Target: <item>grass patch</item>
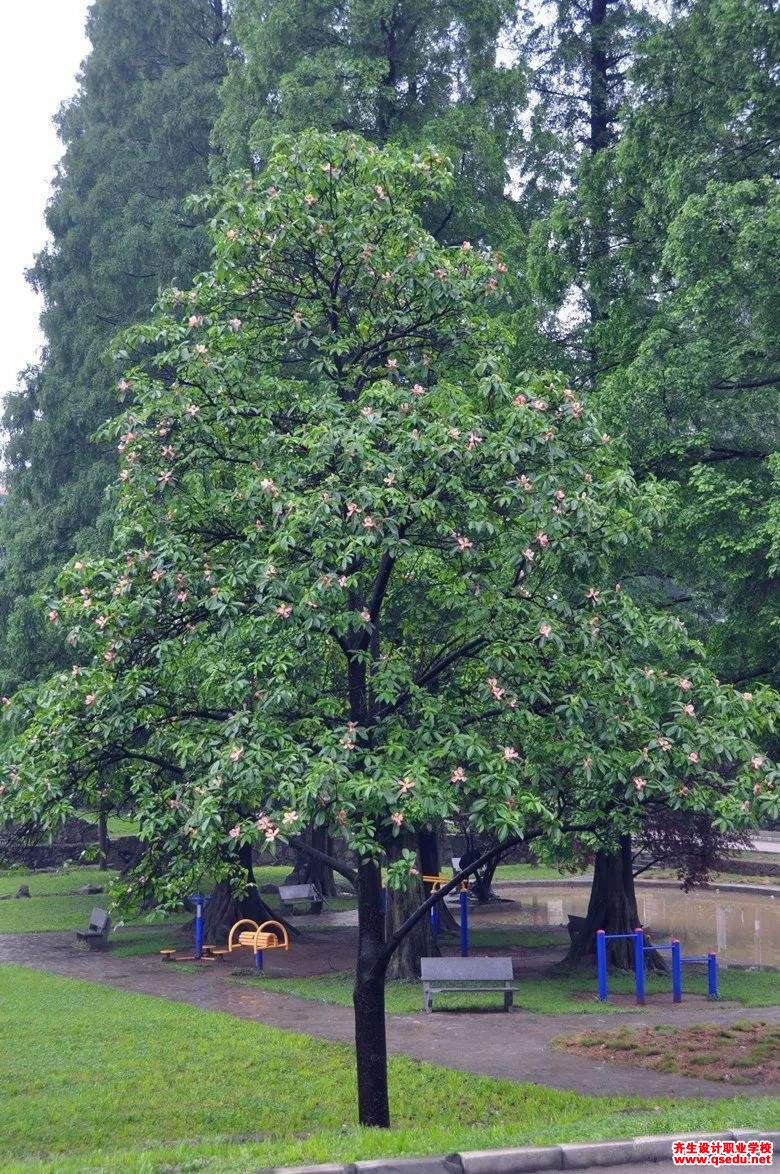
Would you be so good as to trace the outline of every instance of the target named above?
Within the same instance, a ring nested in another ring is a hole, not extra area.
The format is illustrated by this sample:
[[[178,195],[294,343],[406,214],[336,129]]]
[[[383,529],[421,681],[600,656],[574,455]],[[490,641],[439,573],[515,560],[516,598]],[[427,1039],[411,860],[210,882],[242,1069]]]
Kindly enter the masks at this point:
[[[561,1050],[590,1059],[644,1067],[685,1076],[698,1076],[733,1084],[772,1084],[780,1080],[780,1027],[761,1022],[724,1027],[703,1024],[677,1029],[673,1036],[651,1027],[586,1032],[575,1036],[559,1037],[552,1043]]]
[[[495,880],[502,881],[566,880],[570,879],[573,874],[569,872],[563,872],[552,866],[530,863],[518,863],[516,864],[503,864],[498,866],[495,873]]]
[[[565,929],[554,927],[550,928],[526,926],[469,929],[469,946],[475,949],[520,947],[528,949],[535,949],[553,947],[565,947],[568,943],[568,935]],[[441,934],[442,943],[456,946],[460,939],[457,933]]]
[[[598,1003],[595,978],[585,974],[532,976],[526,978],[521,975],[515,981],[514,1006],[540,1014],[617,1014],[638,1011],[633,1003]],[[249,972],[237,981],[260,982],[267,989],[328,1004],[351,1006],[353,979],[351,972],[341,972],[311,977],[281,978],[254,978]],[[731,970],[722,974],[721,991],[723,997],[753,1007],[777,1005],[780,986],[776,972]],[[390,981],[386,988],[386,1010],[394,1014],[421,1013],[423,1004],[422,984]],[[500,994],[466,994],[438,995],[433,1006],[444,1009],[455,1007],[466,1009],[501,1006]],[[668,994],[671,1004],[671,981],[663,976],[647,975],[646,988],[648,994]],[[685,992],[707,994],[706,971],[694,976],[688,967],[685,976]],[[610,992],[616,994],[633,994],[634,988],[632,975],[610,975]]]
[[[777,1105],[771,1098],[685,1101],[592,1096],[464,1074],[397,1056],[389,1061],[394,1129],[385,1132],[356,1127],[352,1049],[187,1006],[10,966],[0,967],[0,1102],[3,1106],[3,1162],[15,1169],[147,1171],[167,1166],[224,1170],[438,1152],[504,1145],[540,1144],[657,1132],[683,1132],[721,1127],[772,1128]]]

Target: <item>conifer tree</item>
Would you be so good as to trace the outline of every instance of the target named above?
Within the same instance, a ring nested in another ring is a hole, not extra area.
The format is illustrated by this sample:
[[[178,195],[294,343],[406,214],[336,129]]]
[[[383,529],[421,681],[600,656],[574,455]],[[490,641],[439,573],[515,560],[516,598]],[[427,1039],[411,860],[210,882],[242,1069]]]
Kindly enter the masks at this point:
[[[147,310],[161,285],[170,280],[186,281],[206,262],[207,250],[200,226],[182,212],[182,198],[205,185],[210,137],[225,60],[222,0],[97,0],[89,11],[87,30],[93,48],[83,67],[75,97],[62,107],[55,121],[64,147],[46,217],[52,240],[36,257],[28,278],[43,299],[44,352],[40,365],[28,369],[6,401],[3,424],[8,436],[5,452],[7,492],[0,522],[4,558],[0,580],[0,691],[4,692],[52,667],[62,656],[62,644],[46,626],[34,596],[73,550],[100,550],[108,533],[103,510],[103,488],[115,475],[116,453],[90,440],[96,428],[118,408],[113,377],[103,358],[114,331]]]

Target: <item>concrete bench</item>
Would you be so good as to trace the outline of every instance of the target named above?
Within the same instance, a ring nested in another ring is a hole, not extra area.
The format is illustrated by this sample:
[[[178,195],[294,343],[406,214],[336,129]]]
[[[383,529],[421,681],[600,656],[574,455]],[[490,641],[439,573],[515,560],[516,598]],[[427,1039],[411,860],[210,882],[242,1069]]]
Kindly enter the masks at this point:
[[[316,885],[312,884],[303,884],[299,885],[279,885],[280,908],[282,912],[294,913],[296,904],[303,902],[309,902],[309,913],[321,913],[325,902]]]
[[[424,987],[424,1011],[431,1012],[433,995],[458,991],[471,992],[478,991],[499,991],[503,993],[505,1012],[511,1008],[513,1001],[513,970],[511,957],[484,957],[464,958],[421,958],[421,976]]]
[[[89,925],[86,931],[76,931],[76,937],[77,941],[85,942],[90,949],[100,949],[107,945],[111,924],[109,916],[106,910],[96,907],[91,912]]]

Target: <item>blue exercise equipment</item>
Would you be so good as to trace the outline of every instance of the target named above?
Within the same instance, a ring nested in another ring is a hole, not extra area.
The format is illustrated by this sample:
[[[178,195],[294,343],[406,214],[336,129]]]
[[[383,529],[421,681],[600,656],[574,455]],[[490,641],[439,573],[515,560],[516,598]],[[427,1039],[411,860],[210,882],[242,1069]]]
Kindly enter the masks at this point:
[[[651,950],[669,950],[671,955],[672,985],[673,1003],[682,1002],[682,965],[688,963],[707,963],[708,999],[719,1000],[718,970],[717,953],[711,950],[706,956],[682,956],[680,942],[676,939],[666,944],[649,946],[645,944],[643,927],[638,927],[632,934],[608,934],[603,930],[596,931],[596,959],[598,994],[599,1001],[606,1002],[608,998],[607,957],[607,941],[632,939],[634,950],[634,968],[636,1001],[638,1005],[644,1005],[646,996],[644,954]]]

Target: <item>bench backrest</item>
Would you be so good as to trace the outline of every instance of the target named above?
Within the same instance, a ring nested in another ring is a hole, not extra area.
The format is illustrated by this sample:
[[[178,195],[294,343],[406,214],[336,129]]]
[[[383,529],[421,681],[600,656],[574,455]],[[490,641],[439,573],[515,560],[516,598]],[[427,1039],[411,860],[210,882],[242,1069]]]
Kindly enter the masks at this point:
[[[497,980],[511,980],[513,976],[512,958],[508,957],[482,957],[460,958],[456,957],[440,958],[421,958],[421,978],[425,981],[448,980],[456,981]]]
[[[319,894],[317,888],[312,884],[279,886],[279,897],[284,902],[299,900],[315,900],[319,899]]]
[[[92,911],[90,917],[89,930],[96,932],[105,932],[109,923],[109,916],[106,910],[96,907]]]

